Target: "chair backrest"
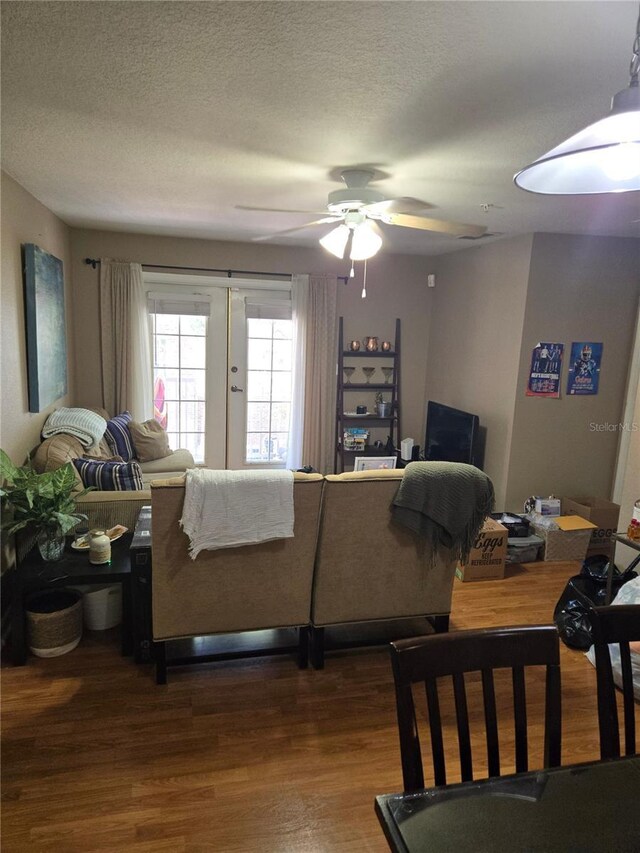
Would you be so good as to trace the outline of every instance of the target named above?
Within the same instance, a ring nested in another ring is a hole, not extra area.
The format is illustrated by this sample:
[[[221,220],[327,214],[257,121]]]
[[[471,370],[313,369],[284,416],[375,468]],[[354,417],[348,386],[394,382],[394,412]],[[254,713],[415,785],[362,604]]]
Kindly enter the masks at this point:
[[[601,758],[620,757],[620,741],[616,693],[610,654],[609,644],[619,644],[623,697],[623,714],[625,734],[625,754],[636,754],[636,735],[632,670],[629,642],[640,641],[640,605],[617,605],[605,607],[596,607],[591,610],[596,664],[599,726]]]
[[[527,719],[524,666],[546,665],[544,765],[548,767],[560,765],[561,743],[561,707],[558,633],[555,626],[518,627],[461,631],[397,641],[390,645],[395,686],[404,787],[406,791],[424,788],[423,768],[412,688],[412,684],[424,681],[429,721],[435,785],[445,785],[447,779],[437,678],[452,675],[462,781],[473,780],[472,756],[464,672],[481,671],[483,695],[489,777],[500,776],[500,757],[493,669],[512,668],[515,733],[516,772],[528,771]]]

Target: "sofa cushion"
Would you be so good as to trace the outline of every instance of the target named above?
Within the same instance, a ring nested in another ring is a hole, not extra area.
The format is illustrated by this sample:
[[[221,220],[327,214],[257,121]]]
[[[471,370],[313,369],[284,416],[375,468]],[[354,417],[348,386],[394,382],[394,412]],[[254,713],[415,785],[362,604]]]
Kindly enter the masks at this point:
[[[132,419],[131,415],[127,410],[111,419],[107,423],[105,437],[109,446],[112,455],[120,455],[127,463],[135,458],[135,451],[132,443],[128,425]]]
[[[138,463],[134,461],[125,463],[98,461],[83,459],[75,459],[74,464],[80,474],[85,487],[93,487],[103,491],[134,491],[144,489],[142,475]]]
[[[141,462],[149,462],[166,457],[171,454],[167,433],[155,419],[151,419],[144,422],[131,421],[128,426],[137,459]]]
[[[61,433],[45,440],[41,443],[32,458],[32,465],[39,474],[55,470],[79,457],[82,457],[85,450],[78,439],[68,434]]]

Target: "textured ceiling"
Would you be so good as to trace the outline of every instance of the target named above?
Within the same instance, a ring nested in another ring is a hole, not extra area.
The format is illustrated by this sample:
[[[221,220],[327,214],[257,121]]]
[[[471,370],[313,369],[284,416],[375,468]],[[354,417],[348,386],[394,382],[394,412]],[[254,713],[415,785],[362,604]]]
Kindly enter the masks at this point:
[[[482,224],[504,234],[538,231],[631,235],[638,233],[639,194],[586,198],[544,198],[515,189],[512,173],[608,110],[611,95],[628,85],[628,66],[638,10],[636,2],[381,2],[2,2],[2,167],[70,225],[243,241],[302,224],[306,216],[237,211],[236,204],[323,210],[341,167],[369,163],[383,175],[376,186],[388,196],[412,195],[433,204],[429,216]],[[433,255],[470,244],[409,229],[385,227],[387,249]],[[327,226],[272,241],[292,245],[313,245]]]

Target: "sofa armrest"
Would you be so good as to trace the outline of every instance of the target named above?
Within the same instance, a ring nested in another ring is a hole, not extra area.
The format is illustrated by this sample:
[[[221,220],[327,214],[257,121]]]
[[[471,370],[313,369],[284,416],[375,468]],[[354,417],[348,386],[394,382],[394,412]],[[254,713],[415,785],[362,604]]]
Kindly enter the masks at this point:
[[[103,528],[108,529],[118,524],[122,524],[131,530],[135,527],[141,507],[151,505],[151,493],[149,489],[130,491],[92,491],[77,499],[76,503],[78,512],[87,515],[89,528]]]
[[[187,449],[179,449],[174,451],[169,455],[149,462],[139,463],[143,475],[152,474],[159,474],[185,471],[196,466],[192,454]]]

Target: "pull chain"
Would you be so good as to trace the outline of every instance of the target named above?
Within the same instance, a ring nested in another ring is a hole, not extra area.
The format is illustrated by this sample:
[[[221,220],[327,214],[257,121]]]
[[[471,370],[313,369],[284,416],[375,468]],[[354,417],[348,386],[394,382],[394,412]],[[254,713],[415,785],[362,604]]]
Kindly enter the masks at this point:
[[[363,279],[363,287],[361,295],[361,299],[365,299],[367,295],[366,290],[367,267],[367,261],[365,258],[364,262]]]

